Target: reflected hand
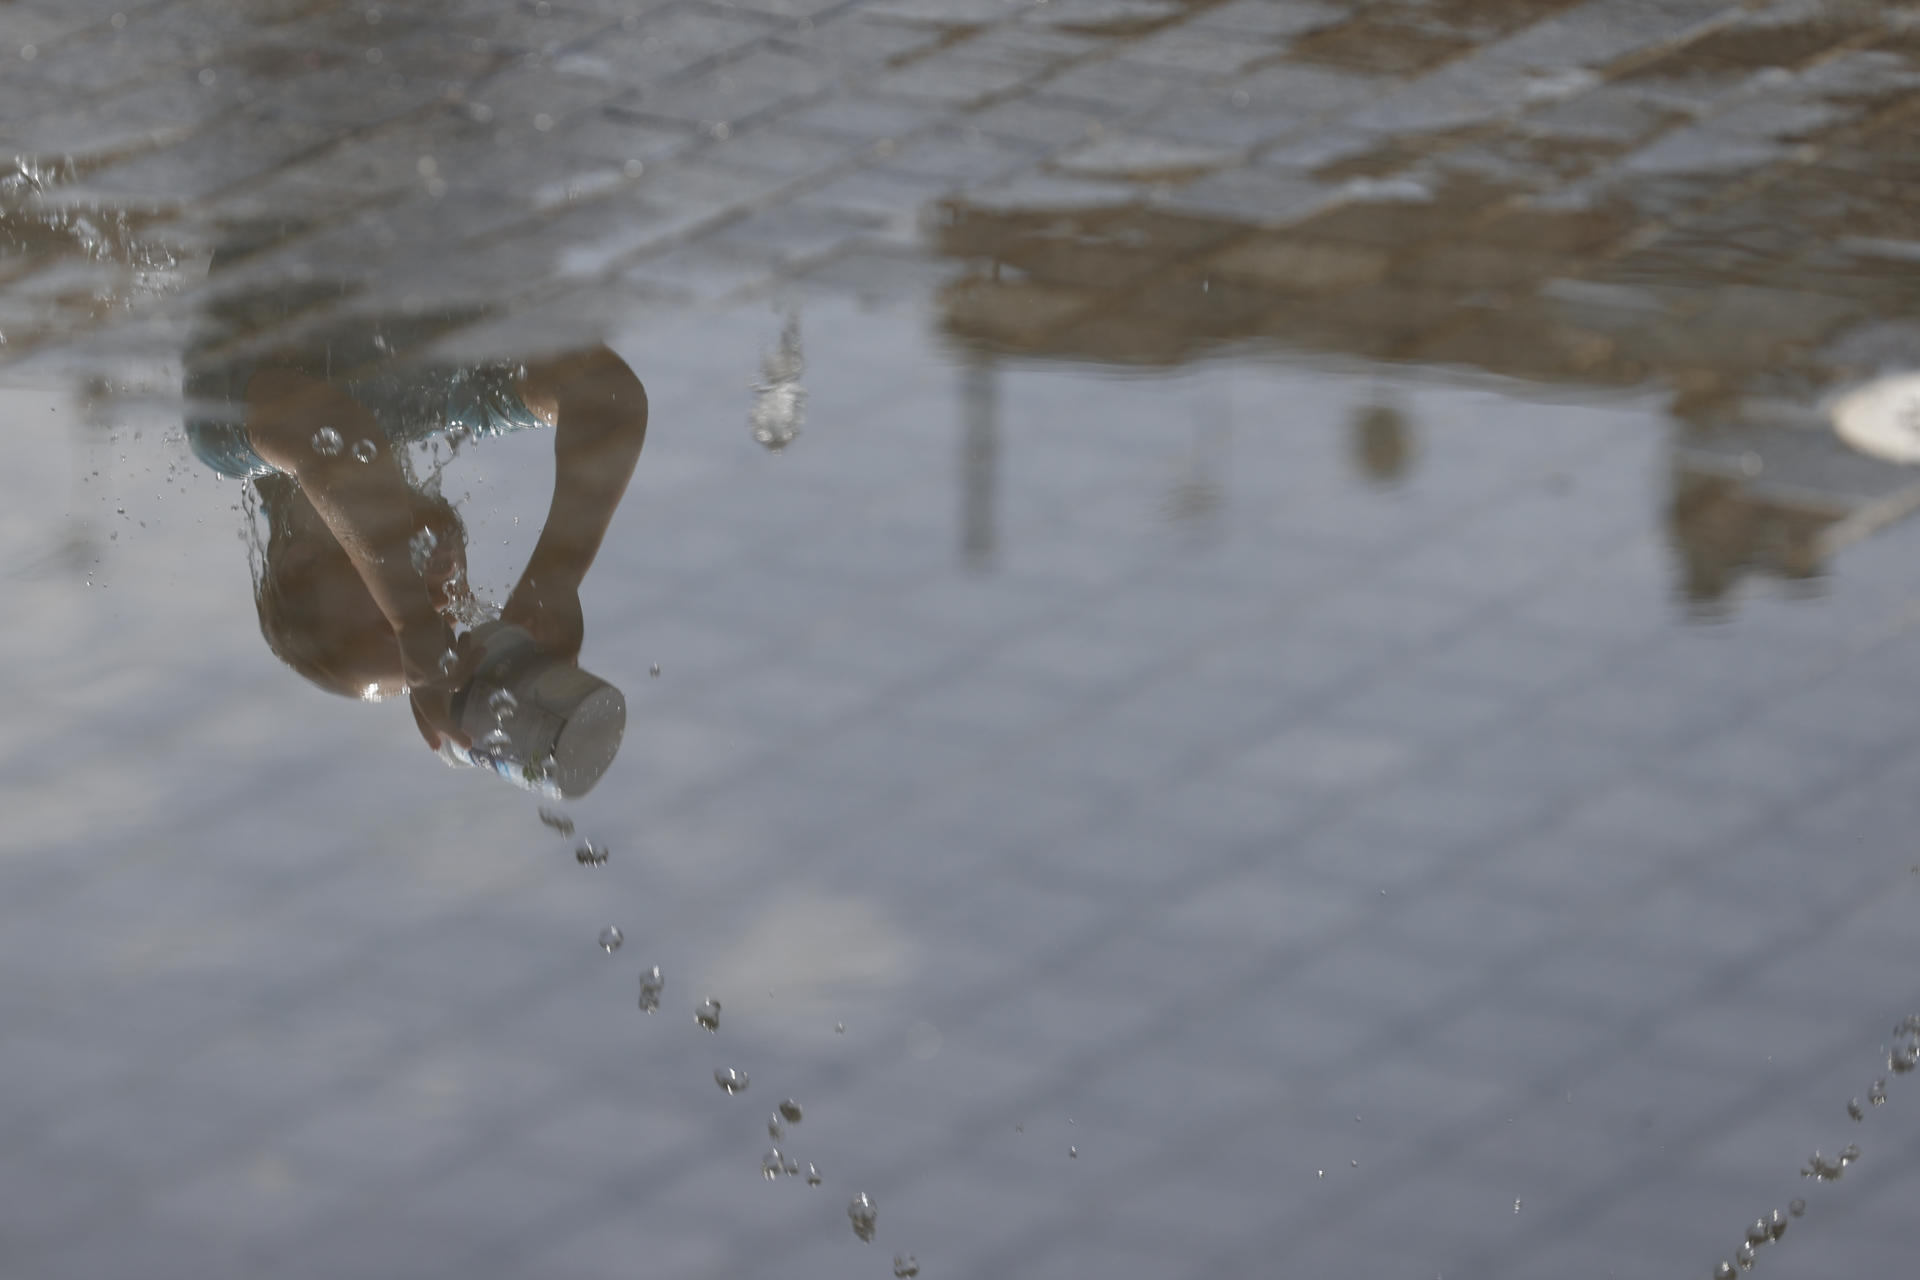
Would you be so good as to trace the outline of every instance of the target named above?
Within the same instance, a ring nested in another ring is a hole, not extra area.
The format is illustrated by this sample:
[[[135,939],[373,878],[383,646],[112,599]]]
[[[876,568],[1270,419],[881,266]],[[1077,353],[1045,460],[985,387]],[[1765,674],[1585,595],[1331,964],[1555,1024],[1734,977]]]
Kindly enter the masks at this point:
[[[584,622],[576,581],[551,573],[536,575],[531,567],[510,596],[502,611],[502,620],[525,629],[543,651],[568,661],[576,661],[584,636]]]
[[[409,697],[419,730],[430,746],[437,750],[447,741],[469,749],[472,745],[469,736],[462,730],[452,710],[453,698],[472,674],[475,656],[465,644],[456,648],[451,627],[436,617],[432,624],[406,628],[399,636]]]

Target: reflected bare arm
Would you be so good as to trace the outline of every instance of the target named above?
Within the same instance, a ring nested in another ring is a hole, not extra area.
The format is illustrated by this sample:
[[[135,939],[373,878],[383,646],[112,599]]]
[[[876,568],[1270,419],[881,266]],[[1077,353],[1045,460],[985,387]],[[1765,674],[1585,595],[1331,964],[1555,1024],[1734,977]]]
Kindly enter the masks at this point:
[[[450,628],[435,606],[428,586],[412,563],[410,540],[415,530],[413,495],[383,432],[368,410],[332,384],[290,370],[268,369],[256,374],[248,385],[246,430],[253,447],[267,463],[295,479],[353,565],[399,641],[407,682],[418,687],[432,680],[452,638]],[[315,433],[328,426],[340,434],[344,446],[330,456],[314,448]],[[379,451],[364,463],[353,456],[354,443],[372,441]]]
[[[644,387],[626,363],[606,347],[529,366],[520,386],[527,405],[555,421],[555,484],[549,511],[530,559],[503,612],[505,619],[526,627],[548,650],[569,658],[577,655],[584,629],[577,594],[629,482],[645,441],[649,407]]]

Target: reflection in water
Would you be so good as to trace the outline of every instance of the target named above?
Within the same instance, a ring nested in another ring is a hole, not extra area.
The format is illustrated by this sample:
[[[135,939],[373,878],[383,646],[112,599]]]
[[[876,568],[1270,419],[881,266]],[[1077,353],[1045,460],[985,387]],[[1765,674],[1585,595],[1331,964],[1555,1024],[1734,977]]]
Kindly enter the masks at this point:
[[[255,598],[261,632],[276,657],[322,690],[373,701],[407,693],[421,736],[450,763],[483,766],[527,789],[561,797],[585,794],[610,766],[625,726],[622,692],[577,665],[585,627],[578,594],[642,451],[647,425],[646,392],[627,365],[605,347],[532,361],[455,365],[407,360],[405,354],[475,316],[447,313],[335,324],[260,350],[254,336],[339,292],[317,283],[306,288],[227,294],[216,301],[187,353],[188,437],[195,454],[217,473],[246,480],[265,534],[254,555]],[[438,485],[444,460],[424,473],[415,456],[535,428],[554,431],[555,480],[547,517],[518,581],[498,609],[479,598],[466,579],[466,524]],[[583,865],[604,864],[605,852],[589,843],[577,852]]]
[[[996,544],[996,516],[1000,445],[999,440],[998,373],[993,359],[977,355],[964,365],[961,388],[963,416],[961,541],[962,561],[969,570],[982,571],[993,567]]]
[[[1397,485],[1406,478],[1411,468],[1413,453],[1411,427],[1405,415],[1392,405],[1377,403],[1360,408],[1352,420],[1352,454],[1360,473],[1373,482],[1385,486]]]
[[[1751,490],[1742,477],[1691,469],[1683,463],[1675,467],[1667,522],[1681,570],[1681,588],[1698,615],[1709,616],[1747,572],[1758,572],[1796,583],[1809,582],[1821,572],[1827,551],[1823,535],[1840,517],[1835,513],[1798,504],[1789,497],[1773,499]]]
[[[1597,391],[1656,388],[1668,395],[1676,442],[1668,520],[1681,592],[1697,614],[1711,614],[1743,578],[1757,573],[1798,585],[1815,581],[1833,552],[1920,508],[1920,481],[1895,464],[1919,457],[1920,384],[1909,371],[1920,366],[1920,275],[1885,272],[1885,254],[1920,237],[1913,205],[1889,187],[1834,192],[1830,172],[1791,166],[1726,205],[1704,201],[1689,175],[1640,174],[1562,199],[1557,183],[1521,180],[1544,143],[1517,126],[1494,123],[1470,130],[1383,141],[1371,151],[1287,170],[1311,201],[1270,221],[1214,210],[1206,201],[1050,207],[947,201],[933,226],[938,249],[967,268],[941,295],[943,326],[963,347],[980,352],[1150,367],[1177,365],[1261,343],[1299,351],[1457,367]],[[1383,485],[1402,481],[1414,458],[1409,428],[1390,406],[1369,406],[1351,422],[1351,453],[1361,474]],[[1896,128],[1860,134],[1835,128],[1799,139],[1870,170],[1907,147]],[[1569,178],[1632,144],[1625,138],[1563,153]],[[1324,48],[1315,56],[1345,66],[1350,59]],[[1337,27],[1343,42],[1366,24]],[[1835,396],[1834,421],[1818,406]]]

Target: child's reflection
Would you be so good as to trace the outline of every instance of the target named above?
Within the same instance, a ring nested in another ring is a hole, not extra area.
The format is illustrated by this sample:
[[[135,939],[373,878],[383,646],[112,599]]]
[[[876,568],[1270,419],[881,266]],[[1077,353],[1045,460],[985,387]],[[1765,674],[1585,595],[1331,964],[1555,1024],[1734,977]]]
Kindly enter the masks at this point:
[[[422,736],[447,759],[487,764],[524,785],[569,796],[589,789],[610,762],[625,718],[620,693],[575,666],[584,632],[578,595],[645,442],[647,403],[644,387],[626,364],[606,347],[525,365],[491,364],[455,369],[375,363],[332,377],[338,350],[215,369],[188,379],[191,397],[226,405],[226,414],[190,422],[188,434],[197,455],[224,474],[252,477],[269,527],[255,582],[261,631],[276,655],[312,682],[332,692],[373,700],[407,692]],[[404,449],[437,436],[481,437],[548,425],[554,429],[555,484],[541,535],[498,617],[462,634],[457,629],[465,594],[465,529],[447,500],[410,481]]]

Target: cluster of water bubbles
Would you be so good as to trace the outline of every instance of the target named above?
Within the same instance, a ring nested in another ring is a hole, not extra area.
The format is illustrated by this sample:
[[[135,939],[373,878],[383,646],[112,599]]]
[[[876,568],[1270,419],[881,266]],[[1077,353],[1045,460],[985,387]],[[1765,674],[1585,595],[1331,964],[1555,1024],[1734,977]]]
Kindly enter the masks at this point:
[[[792,1130],[803,1122],[806,1112],[797,1098],[785,1097],[768,1112],[765,1127],[772,1145],[763,1156],[759,1168],[765,1181],[799,1178],[809,1187],[821,1187],[826,1180],[816,1164],[801,1161],[786,1145]],[[603,866],[608,859],[607,846],[590,838],[577,838],[575,819],[557,808],[542,805],[537,812],[543,826],[575,848],[577,862],[590,866]],[[856,1237],[870,1243],[877,1234],[877,1205],[869,1193],[856,1193],[848,1204],[848,1220]],[[649,1015],[660,1009],[666,982],[662,968],[656,964],[643,968],[639,977],[638,1010]],[[750,1087],[749,1073],[737,1067],[720,1066],[712,1073],[715,1084],[729,1096],[738,1096]],[[712,997],[702,1000],[694,1009],[694,1023],[711,1034],[718,1034],[722,1011],[721,1000]],[[620,950],[626,940],[622,928],[609,924],[600,930],[597,943],[608,956]],[[919,1275],[919,1264],[912,1254],[896,1254],[892,1260],[895,1280],[906,1280]],[[492,708],[501,716],[512,713],[513,707]],[[835,1033],[845,1033],[845,1023],[834,1024]]]
[[[1713,1272],[1715,1280],[1731,1280],[1740,1272],[1753,1270],[1758,1258],[1758,1251],[1782,1238],[1790,1221],[1801,1217],[1806,1211],[1806,1201],[1798,1198],[1791,1200],[1785,1212],[1775,1208],[1768,1216],[1758,1218],[1745,1229],[1744,1240],[1735,1250],[1732,1259],[1720,1262]],[[1886,1060],[1891,1075],[1907,1075],[1920,1066],[1920,1014],[1912,1014],[1894,1026]],[[1831,1158],[1816,1149],[1801,1170],[1801,1176],[1823,1184],[1838,1181],[1862,1153],[1858,1143],[1849,1143]],[[1874,1080],[1866,1093],[1867,1106],[1878,1108],[1887,1100],[1887,1076]],[[1857,1123],[1864,1121],[1866,1110],[1858,1096],[1849,1099],[1845,1109],[1850,1120]]]

